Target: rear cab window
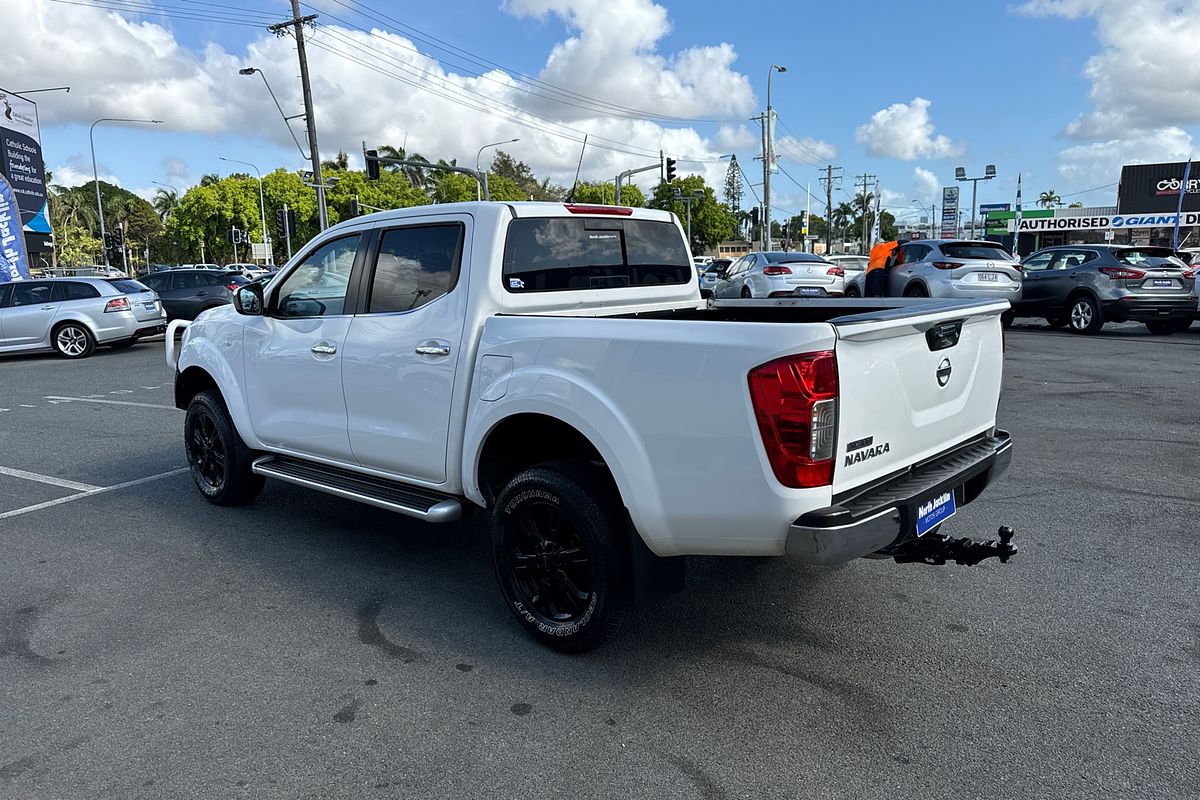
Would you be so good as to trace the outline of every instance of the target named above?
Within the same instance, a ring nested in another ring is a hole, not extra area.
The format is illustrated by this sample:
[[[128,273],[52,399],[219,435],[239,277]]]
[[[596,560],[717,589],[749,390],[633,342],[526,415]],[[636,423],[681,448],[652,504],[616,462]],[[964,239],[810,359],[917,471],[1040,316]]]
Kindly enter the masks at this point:
[[[1176,256],[1171,250],[1164,248],[1132,248],[1118,251],[1115,256],[1120,263],[1131,266],[1150,269],[1165,267],[1182,269],[1187,267],[1183,261]]]
[[[505,246],[502,279],[507,292],[518,293],[604,289],[689,283],[695,280],[695,267],[677,227],[672,222],[610,217],[555,217],[551,218],[519,218],[510,222]]]

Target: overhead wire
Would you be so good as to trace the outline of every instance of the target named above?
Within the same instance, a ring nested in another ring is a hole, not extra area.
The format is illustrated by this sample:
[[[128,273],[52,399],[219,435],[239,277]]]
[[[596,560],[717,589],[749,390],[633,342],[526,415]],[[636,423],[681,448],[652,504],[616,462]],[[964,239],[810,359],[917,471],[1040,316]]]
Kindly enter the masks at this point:
[[[134,0],[51,0],[60,4],[126,13],[130,13],[161,17],[186,21],[195,21],[244,27],[262,28],[266,20],[243,14],[233,14],[199,9],[181,8],[176,6],[158,7],[141,3]]]

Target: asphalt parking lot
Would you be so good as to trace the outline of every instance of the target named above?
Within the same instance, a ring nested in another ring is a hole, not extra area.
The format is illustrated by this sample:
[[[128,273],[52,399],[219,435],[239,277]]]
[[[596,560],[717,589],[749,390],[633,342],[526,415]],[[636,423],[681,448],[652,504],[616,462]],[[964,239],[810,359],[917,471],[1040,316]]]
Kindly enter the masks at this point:
[[[1008,565],[936,568],[867,560],[823,571],[777,560],[692,559],[687,591],[642,616],[628,636],[598,652],[574,658],[539,649],[509,619],[489,569],[487,541],[473,522],[436,527],[275,482],[247,509],[222,509],[203,502],[182,468],[181,413],[172,407],[171,378],[157,341],[73,363],[42,355],[0,359],[0,798],[526,798],[535,796],[741,798],[1192,798],[1200,796],[1200,487],[1196,481],[1200,432],[1200,327],[1183,335],[1151,338],[1141,326],[1119,326],[1087,338],[1027,325],[1009,331],[1001,424],[1014,433],[1017,450],[1010,473],[953,521],[955,534],[987,536],[1001,523],[1015,526],[1020,554]]]

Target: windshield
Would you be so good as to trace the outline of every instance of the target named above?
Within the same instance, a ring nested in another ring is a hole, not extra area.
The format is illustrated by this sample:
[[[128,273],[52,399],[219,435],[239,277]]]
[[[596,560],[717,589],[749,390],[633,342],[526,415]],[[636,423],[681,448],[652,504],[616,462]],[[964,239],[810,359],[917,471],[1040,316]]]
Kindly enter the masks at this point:
[[[694,280],[696,267],[690,258],[683,238],[674,223],[631,219],[564,217],[516,219],[510,223],[504,252],[503,278],[506,291],[515,292],[601,289],[684,283]]]
[[[1120,263],[1143,268],[1153,268],[1166,267],[1183,269],[1187,266],[1167,248],[1144,248],[1117,251],[1116,258]]]
[[[1011,261],[1012,257],[1007,251],[996,244],[976,242],[953,242],[941,244],[940,248],[946,257],[960,259],[997,260]]]

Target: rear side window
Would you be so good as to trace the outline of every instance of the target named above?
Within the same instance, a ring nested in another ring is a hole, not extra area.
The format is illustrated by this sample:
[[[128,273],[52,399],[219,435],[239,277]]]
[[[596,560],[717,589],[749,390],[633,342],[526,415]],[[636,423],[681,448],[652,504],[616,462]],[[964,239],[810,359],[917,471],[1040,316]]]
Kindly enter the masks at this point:
[[[48,283],[31,283],[19,282],[14,285],[9,300],[9,307],[18,307],[51,302],[52,290],[52,285]]]
[[[85,283],[71,282],[59,283],[55,285],[54,300],[65,301],[85,300],[95,298],[100,296],[99,292],[94,286]]]
[[[383,233],[371,286],[368,313],[402,312],[417,308],[450,292],[457,280],[464,227],[458,223],[417,226],[387,230]]]
[[[1010,254],[1001,247],[982,243],[959,242],[942,244],[940,248],[944,255],[950,258],[961,259],[1000,260],[1008,261],[1012,260]]]
[[[167,278],[166,276],[156,275],[147,275],[138,280],[141,283],[155,291],[160,291],[164,288]]]
[[[511,292],[529,292],[602,289],[687,283],[694,280],[694,267],[683,239],[674,223],[647,220],[567,217],[555,218],[518,219],[510,222],[504,256],[503,277],[505,289]]]

